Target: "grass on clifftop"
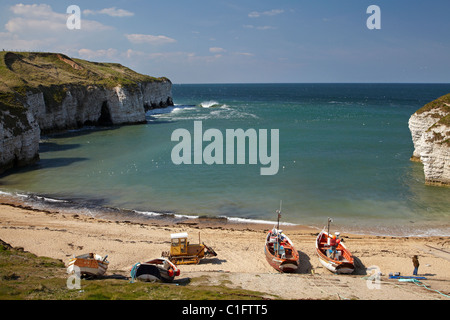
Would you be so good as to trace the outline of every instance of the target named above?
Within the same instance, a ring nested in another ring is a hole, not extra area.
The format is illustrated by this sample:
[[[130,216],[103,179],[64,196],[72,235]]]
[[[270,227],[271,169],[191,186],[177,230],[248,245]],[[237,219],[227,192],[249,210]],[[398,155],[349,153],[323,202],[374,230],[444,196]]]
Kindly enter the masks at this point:
[[[447,94],[427,104],[416,112],[416,114],[421,114],[425,112],[430,112],[430,116],[436,119],[436,123],[428,129],[429,131],[438,126],[444,125],[446,128],[450,128],[450,94]],[[444,136],[441,134],[437,134],[435,133],[433,142],[437,141],[450,147],[450,131],[447,131]]]
[[[22,52],[10,52],[4,51],[0,53],[0,92],[9,92],[13,91],[22,94],[29,90],[40,87],[49,87],[57,85],[95,85],[101,87],[113,87],[118,85],[127,86],[132,86],[138,83],[143,82],[165,81],[167,78],[156,78],[140,74],[128,68],[116,63],[99,63],[78,59],[72,59],[62,54],[54,53]]]
[[[423,112],[438,111],[442,111],[448,114],[450,114],[450,94],[447,94],[427,104],[416,112],[418,114],[425,113]],[[441,117],[442,116],[436,115],[437,117]]]
[[[0,56],[0,121],[6,130],[15,130],[19,133],[28,127],[28,122],[26,118],[24,103],[28,92],[42,92],[48,108],[52,109],[56,106],[60,105],[66,96],[67,86],[94,86],[106,88],[112,88],[119,85],[131,89],[136,88],[139,83],[169,81],[167,78],[156,78],[140,74],[128,68],[116,63],[100,63],[77,59],[72,59],[62,54],[56,53],[18,52],[1,51]],[[18,122],[22,123],[22,128],[17,127]]]
[[[40,257],[19,248],[13,248],[8,244],[0,240],[0,300],[263,300],[263,293],[231,288],[226,286],[226,279],[222,284],[214,285],[209,285],[209,279],[201,278],[189,279],[182,273],[178,284],[149,283],[141,282],[130,283],[130,279],[123,275],[108,270],[105,277],[92,280],[81,279],[81,289],[68,290],[67,285],[68,277],[65,266],[62,261],[44,257]]]

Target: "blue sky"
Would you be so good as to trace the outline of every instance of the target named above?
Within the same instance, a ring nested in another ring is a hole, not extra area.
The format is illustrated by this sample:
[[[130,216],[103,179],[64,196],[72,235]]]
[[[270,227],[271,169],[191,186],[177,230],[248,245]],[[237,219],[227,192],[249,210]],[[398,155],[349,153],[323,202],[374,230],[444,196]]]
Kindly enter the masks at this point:
[[[104,62],[118,62],[139,72],[155,76],[166,76],[176,83],[187,83],[348,82],[450,82],[450,0],[419,1],[415,0],[344,0],[340,1],[316,0],[289,0],[273,1],[264,0],[216,1],[190,0],[157,1],[131,0],[125,1],[45,0],[41,2],[2,0],[0,4],[0,47],[7,50],[52,51],[64,53],[72,57]],[[66,26],[68,5],[78,5],[81,10],[81,30],[69,30]],[[381,30],[369,30],[365,24],[370,15],[365,12],[370,5],[378,5],[381,10]]]

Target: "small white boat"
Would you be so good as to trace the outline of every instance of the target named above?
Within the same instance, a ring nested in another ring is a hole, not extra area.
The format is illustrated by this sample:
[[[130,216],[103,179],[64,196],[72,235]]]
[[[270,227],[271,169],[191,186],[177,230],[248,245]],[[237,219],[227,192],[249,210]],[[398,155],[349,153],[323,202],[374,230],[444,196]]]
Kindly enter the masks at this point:
[[[106,260],[108,256],[103,257],[97,254],[93,253],[86,254],[80,255],[71,259],[68,264],[67,271],[68,274],[79,273],[80,275],[97,276],[101,276],[105,274],[109,264],[109,261]]]
[[[132,267],[130,271],[132,282],[136,279],[147,282],[172,282],[176,276],[180,276],[180,271],[175,264],[173,264],[170,260],[163,258],[158,258],[156,259],[150,260],[144,263],[137,263]]]

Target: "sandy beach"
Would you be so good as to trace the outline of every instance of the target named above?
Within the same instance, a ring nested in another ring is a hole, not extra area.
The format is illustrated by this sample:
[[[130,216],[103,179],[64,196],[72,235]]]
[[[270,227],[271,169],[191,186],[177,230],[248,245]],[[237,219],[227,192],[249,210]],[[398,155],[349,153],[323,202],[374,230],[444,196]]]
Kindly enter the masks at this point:
[[[5,202],[0,205],[0,239],[16,247],[20,247],[37,255],[59,259],[66,262],[74,255],[90,252],[107,255],[110,262],[108,273],[120,273],[128,275],[132,264],[161,256],[162,251],[169,251],[170,233],[187,232],[192,243],[198,243],[198,238],[217,252],[217,257],[204,259],[197,265],[180,265],[182,277],[200,277],[210,284],[227,282],[227,286],[265,292],[268,298],[299,299],[421,300],[450,299],[444,295],[450,294],[450,239],[444,237],[404,238],[342,234],[346,244],[355,257],[357,267],[353,275],[336,275],[323,268],[316,256],[314,242],[319,230],[307,227],[285,227],[284,230],[300,253],[300,267],[297,274],[281,274],[273,269],[266,261],[263,250],[265,233],[272,225],[227,224],[223,225],[203,223],[177,224],[158,221],[146,223],[103,220],[68,212],[42,211],[27,207],[22,204]],[[420,263],[419,275],[428,278],[419,284],[401,282],[389,278],[389,273],[399,272],[405,276],[411,276],[413,271],[412,255],[418,255]],[[377,283],[368,279],[373,274],[366,269],[375,266],[382,272],[381,280]]]

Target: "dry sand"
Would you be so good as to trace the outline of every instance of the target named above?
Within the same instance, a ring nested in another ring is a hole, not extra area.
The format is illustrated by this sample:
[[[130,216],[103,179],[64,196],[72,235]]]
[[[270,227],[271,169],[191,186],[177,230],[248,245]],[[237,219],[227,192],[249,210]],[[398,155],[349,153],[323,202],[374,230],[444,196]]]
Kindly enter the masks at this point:
[[[434,290],[450,295],[450,239],[446,237],[408,238],[383,237],[342,234],[346,244],[355,257],[357,268],[353,275],[335,275],[321,266],[315,253],[314,241],[319,230],[306,227],[284,227],[285,232],[294,243],[300,254],[300,268],[297,274],[281,274],[274,270],[266,261],[263,250],[266,231],[273,226],[266,225],[227,224],[223,226],[200,223],[175,225],[161,222],[137,223],[103,220],[71,213],[40,211],[10,203],[0,205],[0,239],[12,245],[41,256],[46,256],[67,261],[74,255],[91,252],[110,256],[109,274],[118,273],[127,274],[133,264],[161,256],[162,251],[169,251],[170,233],[188,232],[192,243],[198,243],[199,232],[202,241],[217,252],[218,257],[205,259],[198,265],[181,265],[182,278],[197,277],[209,283],[265,292],[268,298],[295,299],[361,299],[365,300],[386,299],[405,300],[450,299]],[[389,273],[399,272],[407,277],[412,275],[413,268],[411,257],[418,254],[420,263],[419,276],[428,277],[421,282],[429,288],[412,283],[404,283],[388,278]],[[367,280],[371,273],[365,270],[376,265],[382,273],[378,288],[372,287],[377,283]]]

